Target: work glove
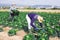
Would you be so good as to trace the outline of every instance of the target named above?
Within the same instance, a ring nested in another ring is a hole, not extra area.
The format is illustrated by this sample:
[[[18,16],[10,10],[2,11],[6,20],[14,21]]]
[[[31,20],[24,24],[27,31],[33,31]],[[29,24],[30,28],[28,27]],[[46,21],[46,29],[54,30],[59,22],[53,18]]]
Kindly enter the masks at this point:
[[[36,28],[33,30],[37,31],[40,29]]]
[[[41,23],[38,24],[42,27],[43,27],[43,24]]]

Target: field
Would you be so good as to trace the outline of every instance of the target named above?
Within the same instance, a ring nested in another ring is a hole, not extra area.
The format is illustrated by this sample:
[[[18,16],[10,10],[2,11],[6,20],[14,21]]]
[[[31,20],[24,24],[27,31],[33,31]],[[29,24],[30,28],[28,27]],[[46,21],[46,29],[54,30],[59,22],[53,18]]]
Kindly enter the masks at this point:
[[[38,32],[35,33],[38,35],[32,34],[34,33],[28,34],[27,23],[26,18],[25,17],[27,13],[28,15],[28,12],[21,12],[20,11],[19,16],[15,16],[14,18],[15,20],[14,21],[10,21],[9,18],[9,12],[3,11],[2,13],[0,10],[0,26],[1,24],[0,30],[1,32],[0,33],[3,33],[2,34],[6,31],[4,30],[7,30],[6,36],[7,34],[10,35],[9,39],[10,38],[14,38],[12,37],[11,36],[17,37],[15,38],[18,38],[18,40],[19,40],[20,36],[19,38],[15,35],[20,34],[18,35],[22,35],[17,32],[21,30],[24,32],[20,32],[25,34],[23,36],[24,36],[24,40],[47,40],[51,39],[52,40],[53,39],[54,40],[53,37],[60,38],[60,13],[59,12],[57,13],[53,12],[55,13],[47,12],[37,12],[37,14],[42,16],[43,17],[45,21],[43,23],[44,28],[43,29],[38,31]],[[35,22],[37,27],[41,28],[38,23],[38,21]],[[52,35],[52,39],[48,37],[51,37]],[[32,32],[35,32],[33,29]],[[12,40],[14,39],[10,39],[8,40]],[[56,40],[60,40],[60,39],[56,39]],[[3,35],[0,34],[0,35],[1,36]],[[6,28],[8,29],[4,29],[5,28]],[[6,40],[7,40],[7,38],[5,39]],[[0,40],[2,40],[1,38]],[[9,31],[8,32],[8,30],[9,30]],[[24,30],[25,31],[23,31],[23,30]],[[26,32],[27,33],[25,33],[25,32]],[[25,35],[26,35],[26,36],[25,37]],[[7,35],[7,37],[8,37],[8,36]],[[27,36],[28,36],[28,37],[27,38]],[[36,36],[38,37],[35,37]],[[17,39],[15,39],[15,40],[16,40]],[[21,40],[21,39],[20,38],[20,40]]]

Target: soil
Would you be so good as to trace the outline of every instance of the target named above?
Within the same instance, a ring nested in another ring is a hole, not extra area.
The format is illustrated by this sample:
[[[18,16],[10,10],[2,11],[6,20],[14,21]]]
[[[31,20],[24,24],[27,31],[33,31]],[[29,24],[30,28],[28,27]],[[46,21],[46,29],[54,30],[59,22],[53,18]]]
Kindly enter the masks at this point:
[[[60,40],[60,38],[56,37],[49,37],[49,40]]]
[[[12,28],[6,27],[3,28],[4,31],[2,32],[0,32],[0,40],[23,40],[23,38],[27,33],[24,32],[24,30],[17,31],[16,35],[12,36],[8,36],[8,31]]]

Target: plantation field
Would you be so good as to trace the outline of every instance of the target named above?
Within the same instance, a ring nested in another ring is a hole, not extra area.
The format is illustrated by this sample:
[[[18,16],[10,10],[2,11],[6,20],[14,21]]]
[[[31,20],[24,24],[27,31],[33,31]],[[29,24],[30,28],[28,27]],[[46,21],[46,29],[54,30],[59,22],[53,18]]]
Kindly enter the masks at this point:
[[[0,27],[0,30],[2,32],[4,31],[3,28],[4,28],[8,26],[9,28],[11,28],[11,29],[9,29],[9,31],[7,31],[7,33],[8,35],[11,35],[13,36],[16,35],[17,32],[21,30],[24,30],[24,32],[26,32],[26,35],[25,35],[23,40],[49,40],[49,39],[52,40],[54,36],[55,38],[60,38],[60,13],[56,13],[54,12],[54,13],[51,13],[51,12],[48,13],[48,12],[37,12],[38,15],[41,15],[44,18],[45,21],[43,23],[44,28],[43,29],[36,32],[36,33],[38,37],[35,37],[35,35],[33,33],[32,34],[27,34],[28,32],[27,26],[29,26],[27,24],[26,18],[25,18],[26,14],[28,14],[28,12],[21,12],[19,13],[19,16],[15,16],[14,19],[16,19],[14,21],[11,21],[9,20],[9,12],[6,12],[4,11],[2,12],[0,11],[0,24],[2,27]],[[42,28],[39,26],[38,21],[35,22],[36,23],[36,25],[38,28]],[[52,39],[48,37],[52,36]],[[33,29],[32,32],[35,32]],[[60,39],[56,39],[56,40],[60,40]],[[27,36],[29,36],[27,37]],[[12,39],[11,39],[12,40]],[[54,40],[55,40],[55,39]]]

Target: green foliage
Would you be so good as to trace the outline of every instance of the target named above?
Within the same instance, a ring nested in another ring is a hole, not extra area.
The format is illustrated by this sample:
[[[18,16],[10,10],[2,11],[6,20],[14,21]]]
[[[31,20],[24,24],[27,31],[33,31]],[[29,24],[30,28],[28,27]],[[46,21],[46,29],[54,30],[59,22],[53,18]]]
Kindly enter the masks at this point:
[[[11,29],[10,31],[9,29],[8,35],[11,36],[16,35],[17,30],[15,29]]]
[[[37,40],[49,40],[49,36],[46,30],[44,29],[40,30],[39,30],[37,34],[38,34],[38,36]]]
[[[35,40],[35,38],[34,34],[30,33],[31,34],[27,34],[26,37],[25,35],[23,40]]]

